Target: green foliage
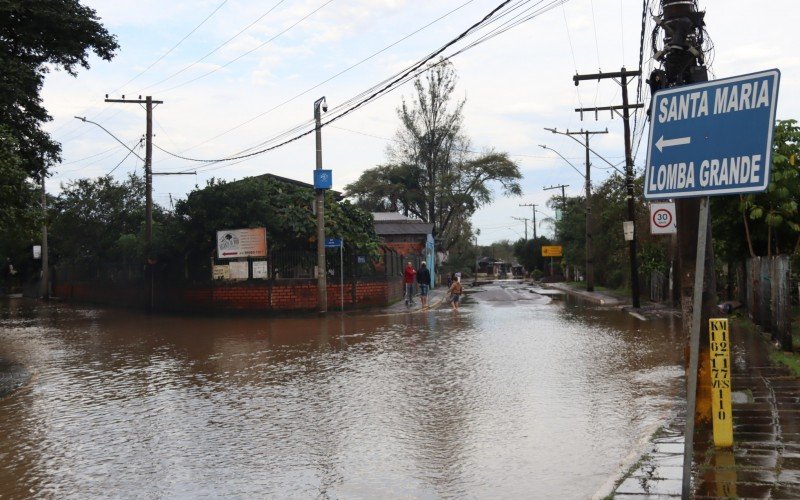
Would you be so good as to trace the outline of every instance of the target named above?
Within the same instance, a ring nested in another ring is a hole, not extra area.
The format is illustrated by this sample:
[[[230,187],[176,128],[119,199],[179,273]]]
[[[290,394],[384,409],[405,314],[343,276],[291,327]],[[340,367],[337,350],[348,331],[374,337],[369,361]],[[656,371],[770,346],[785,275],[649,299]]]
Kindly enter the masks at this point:
[[[316,217],[312,211],[314,197],[313,190],[261,176],[249,178],[230,183],[211,179],[206,188],[193,191],[186,200],[179,201],[176,205],[176,215],[182,222],[185,229],[181,238],[195,243],[201,251],[211,253],[215,247],[215,236],[217,230],[258,227],[266,227],[271,247],[295,249],[316,248]],[[326,196],[325,224],[327,237],[343,238],[347,246],[371,253],[377,251],[377,243],[372,216],[347,201],[337,203],[332,193],[328,192]]]
[[[521,239],[514,243],[514,255],[518,261],[527,271],[532,272],[537,270],[541,271],[545,269],[547,262],[542,255],[541,246],[551,245],[551,241],[546,237],[540,236],[535,239],[527,240]]]
[[[630,282],[630,267],[629,244],[624,239],[622,226],[624,221],[628,220],[627,189],[624,178],[619,175],[613,175],[595,188],[592,197],[592,232],[594,275],[596,284],[614,288],[622,287]],[[586,252],[586,206],[584,197],[567,198],[565,202],[559,197],[550,200],[549,205],[553,207],[565,205],[561,220],[555,222],[557,236],[564,248],[564,263],[569,266],[576,265],[585,272]],[[634,192],[637,242],[639,249],[640,273],[644,274],[654,269],[664,271],[668,266],[666,258],[669,239],[650,236],[649,225],[649,212],[642,198],[643,179],[640,177],[634,181]]]
[[[345,188],[348,197],[354,198],[359,206],[371,211],[399,211],[434,225],[433,232],[439,250],[449,250],[471,236],[465,223],[477,209],[493,200],[492,186],[499,183],[505,195],[521,195],[521,189],[518,180],[522,178],[518,166],[504,153],[489,152],[477,155],[469,152],[469,142],[462,132],[464,100],[453,103],[453,95],[457,81],[456,72],[449,62],[440,61],[429,68],[424,80],[418,78],[414,83],[415,94],[411,103],[404,101],[397,111],[402,125],[397,134],[397,145],[389,149],[390,163],[363,172],[359,179]]]
[[[100,23],[95,11],[82,5],[76,0],[39,0],[35,1],[0,1],[0,97],[0,125],[7,127],[17,142],[17,152],[28,175],[38,179],[59,158],[60,148],[40,126],[52,119],[41,104],[40,93],[45,76],[51,68],[60,68],[75,76],[77,66],[89,68],[89,51],[108,61],[118,47],[115,39]]]
[[[143,178],[131,174],[126,181],[119,182],[108,176],[95,179],[79,179],[62,186],[62,192],[49,205],[51,253],[55,261],[81,263],[106,263],[122,261],[134,262],[144,256],[143,234],[145,218],[145,184]]]

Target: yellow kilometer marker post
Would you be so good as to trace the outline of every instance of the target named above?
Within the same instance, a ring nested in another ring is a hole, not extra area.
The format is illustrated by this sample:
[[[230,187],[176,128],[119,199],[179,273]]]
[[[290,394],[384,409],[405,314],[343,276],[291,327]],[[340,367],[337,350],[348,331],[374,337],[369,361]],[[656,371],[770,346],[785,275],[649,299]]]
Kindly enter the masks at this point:
[[[710,333],[710,351],[712,394],[713,434],[715,446],[719,448],[729,448],[733,446],[731,390],[730,332],[728,319],[709,319]]]

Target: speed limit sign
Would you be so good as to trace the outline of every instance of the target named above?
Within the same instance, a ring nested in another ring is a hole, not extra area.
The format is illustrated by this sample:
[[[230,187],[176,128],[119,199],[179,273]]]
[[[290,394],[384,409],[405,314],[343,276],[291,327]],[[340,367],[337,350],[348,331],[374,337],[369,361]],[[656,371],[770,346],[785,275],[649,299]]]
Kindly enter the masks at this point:
[[[676,234],[677,228],[675,214],[675,204],[671,202],[667,203],[654,203],[650,205],[650,220],[651,234],[655,235],[660,234]]]

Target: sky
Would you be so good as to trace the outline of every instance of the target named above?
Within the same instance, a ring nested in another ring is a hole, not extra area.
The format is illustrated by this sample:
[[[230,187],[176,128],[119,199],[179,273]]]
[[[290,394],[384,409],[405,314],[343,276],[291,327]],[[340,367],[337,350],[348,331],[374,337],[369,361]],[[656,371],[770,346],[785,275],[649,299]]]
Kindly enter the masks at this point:
[[[111,63],[92,57],[90,68],[73,77],[60,70],[48,74],[42,93],[44,104],[54,119],[45,127],[63,147],[63,163],[54,168],[47,192],[56,193],[71,180],[110,174],[122,180],[132,171],[142,175],[144,163],[99,127],[74,119],[77,115],[99,123],[144,158],[144,150],[135,146],[145,132],[145,111],[140,105],[104,103],[104,98],[149,96],[162,102],[154,110],[153,172],[193,172],[197,174],[154,176],[154,202],[167,208],[213,177],[228,180],[269,173],[311,183],[316,159],[313,134],[271,151],[244,160],[210,164],[181,160],[162,151],[197,159],[229,158],[313,120],[313,101],[324,96],[331,108],[346,102],[453,39],[498,6],[501,0],[170,0],[82,0],[83,4],[95,9],[106,29],[117,37],[121,48]],[[543,188],[565,184],[567,196],[583,194],[584,148],[569,138],[543,129],[609,131],[592,137],[591,147],[610,163],[624,165],[623,123],[608,113],[580,116],[574,108],[621,105],[621,87],[611,79],[573,84],[572,75],[638,68],[643,4],[642,0],[511,0],[512,14],[538,15],[452,58],[459,79],[455,97],[466,99],[463,131],[470,137],[473,150],[506,152],[521,168],[523,196],[506,198],[497,188],[494,202],[480,209],[472,218],[481,246],[500,240],[532,236],[532,225],[516,219],[532,218],[532,204],[536,204],[537,234],[552,235],[550,199],[561,191]],[[800,57],[792,42],[800,7],[795,1],[700,0],[714,49],[709,58],[712,80],[778,67],[782,75],[777,118],[800,118]],[[333,169],[333,188],[341,190],[365,171],[387,161],[386,150],[399,126],[396,108],[414,91],[408,82],[323,129],[323,168]],[[647,145],[647,124],[639,113],[633,139],[636,167],[642,169]],[[645,78],[655,66],[649,41],[654,22],[647,16],[643,66]],[[596,186],[613,172],[606,162],[592,156],[592,184]],[[483,31],[453,46],[447,55],[477,39]],[[636,99],[638,80],[628,84],[632,103]],[[645,83],[641,96],[646,105],[650,96]],[[659,1],[647,1],[656,11]]]

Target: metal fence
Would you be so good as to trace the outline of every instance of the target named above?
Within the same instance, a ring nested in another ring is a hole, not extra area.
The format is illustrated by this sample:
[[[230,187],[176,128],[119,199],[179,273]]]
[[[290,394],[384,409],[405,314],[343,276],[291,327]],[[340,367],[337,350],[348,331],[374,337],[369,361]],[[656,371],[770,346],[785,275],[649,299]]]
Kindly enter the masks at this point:
[[[318,256],[314,251],[292,250],[270,250],[266,258],[253,258],[232,260],[221,260],[211,256],[187,256],[167,262],[153,262],[154,279],[161,284],[207,284],[217,279],[244,281],[271,280],[301,280],[314,279]],[[369,254],[346,248],[341,253],[339,248],[326,249],[326,269],[329,279],[339,280],[342,276],[347,280],[371,277],[402,276],[403,259],[396,251],[384,247],[376,254]],[[144,264],[70,262],[57,264],[54,268],[55,281],[64,283],[89,282],[113,284],[132,284],[143,283],[146,272]]]

